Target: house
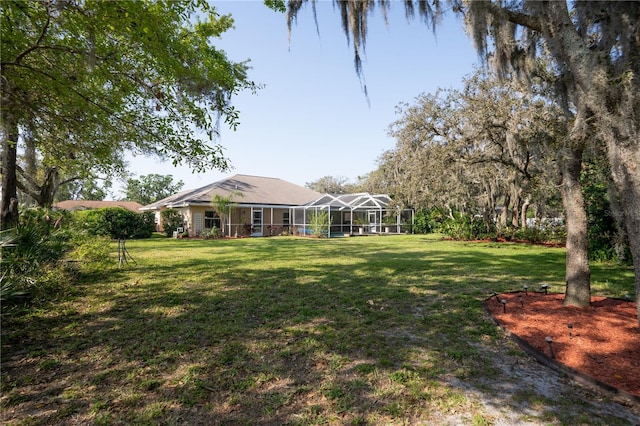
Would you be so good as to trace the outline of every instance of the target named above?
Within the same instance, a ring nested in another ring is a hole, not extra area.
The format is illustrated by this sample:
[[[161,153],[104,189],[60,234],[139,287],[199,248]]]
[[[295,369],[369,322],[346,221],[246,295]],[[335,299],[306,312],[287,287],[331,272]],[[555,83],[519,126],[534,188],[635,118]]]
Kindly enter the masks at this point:
[[[143,207],[140,203],[131,201],[107,201],[85,200],[67,200],[55,203],[52,207],[56,209],[60,209],[69,211],[97,209],[109,207],[121,207],[136,213],[140,213],[140,208]]]
[[[320,193],[277,178],[263,177],[239,174],[196,189],[183,191],[141,208],[142,211],[155,211],[156,221],[162,230],[161,211],[171,208],[176,209],[182,213],[184,220],[184,228],[190,236],[199,236],[207,229],[215,227],[221,230],[222,234],[227,236],[242,235],[262,236],[280,234],[292,227],[291,214],[293,208],[310,202],[320,197]],[[231,199],[233,206],[230,213],[230,217],[220,218],[211,201],[215,195]]]
[[[387,195],[371,195],[367,193],[351,194],[337,196],[319,193],[310,189],[276,178],[238,174],[196,189],[183,191],[141,208],[140,211],[153,211],[156,215],[156,221],[162,231],[162,221],[161,212],[167,209],[177,209],[182,215],[184,220],[182,228],[191,236],[199,236],[207,230],[216,227],[226,236],[266,236],[287,233],[304,234],[309,233],[309,222],[313,214],[322,211],[327,211],[331,220],[326,232],[329,236],[337,234],[392,232],[407,232],[407,223],[413,223],[413,212],[409,210],[390,210],[391,200]],[[215,195],[232,200],[233,208],[220,217],[212,202]]]

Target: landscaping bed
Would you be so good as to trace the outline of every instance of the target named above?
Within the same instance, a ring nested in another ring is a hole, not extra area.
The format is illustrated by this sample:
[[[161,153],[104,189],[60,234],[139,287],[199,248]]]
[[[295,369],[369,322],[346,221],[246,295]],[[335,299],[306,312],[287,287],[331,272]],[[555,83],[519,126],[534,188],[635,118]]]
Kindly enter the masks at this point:
[[[601,388],[612,391],[619,390],[637,398],[640,403],[640,333],[638,329],[636,302],[619,299],[596,296],[592,297],[591,306],[585,309],[571,306],[563,306],[564,294],[546,294],[542,292],[523,292],[498,294],[486,300],[485,305],[499,324],[542,354],[588,377],[592,377],[602,384]]]

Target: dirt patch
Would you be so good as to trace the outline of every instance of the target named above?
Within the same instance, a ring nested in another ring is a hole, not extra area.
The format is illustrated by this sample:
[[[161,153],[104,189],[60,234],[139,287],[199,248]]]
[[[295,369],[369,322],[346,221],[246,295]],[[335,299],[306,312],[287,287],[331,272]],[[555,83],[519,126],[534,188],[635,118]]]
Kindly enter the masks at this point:
[[[592,297],[591,307],[584,309],[575,307],[563,306],[564,295],[533,292],[517,292],[496,295],[486,301],[485,305],[498,323],[524,341],[537,351],[553,358],[558,362],[605,384],[640,398],[640,335],[638,328],[636,302],[602,297]]]

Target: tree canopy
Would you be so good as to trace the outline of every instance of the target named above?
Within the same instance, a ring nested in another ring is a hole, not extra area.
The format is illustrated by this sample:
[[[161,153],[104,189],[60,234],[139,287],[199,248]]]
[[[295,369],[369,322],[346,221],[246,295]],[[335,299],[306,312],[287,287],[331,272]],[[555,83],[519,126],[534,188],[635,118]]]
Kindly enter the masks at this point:
[[[181,180],[174,182],[172,175],[148,174],[150,175],[143,175],[138,179],[132,178],[128,179],[124,191],[126,200],[132,201],[136,201],[144,205],[150,204],[172,195],[181,190],[184,184]]]
[[[557,137],[561,136],[557,129],[560,122],[556,108],[542,97],[532,95],[515,81],[504,83],[485,73],[478,72],[466,79],[463,90],[440,90],[433,94],[421,94],[411,103],[402,103],[397,108],[398,118],[389,128],[389,134],[396,139],[396,148],[383,154],[379,161],[378,178],[383,180],[388,193],[394,194],[396,200],[416,208],[430,208],[435,207],[483,216],[488,224],[498,221],[498,207],[504,206],[499,224],[505,226],[521,227],[529,205],[534,205],[540,214],[557,189],[547,183],[556,172],[552,160]],[[512,211],[512,221],[507,223],[507,208]]]
[[[101,183],[98,181],[100,180],[95,177],[90,176],[85,178],[72,180],[60,186],[54,197],[55,201],[74,200],[96,200],[100,201],[105,199],[109,195],[108,191],[112,188],[112,184],[110,180],[106,180]]]
[[[337,195],[350,193],[363,192],[363,182],[364,178],[359,177],[359,182],[355,183],[351,183],[346,177],[340,176],[325,176],[314,181],[305,183],[305,187],[306,187],[321,193],[327,193]]]
[[[258,88],[247,77],[248,64],[231,62],[224,52],[214,47],[213,40],[231,27],[233,22],[230,16],[221,16],[206,2],[196,0],[135,2],[45,0],[23,1],[1,1],[2,137],[3,161],[2,227],[6,228],[15,222],[17,215],[16,188],[21,177],[19,161],[28,139],[34,157],[44,170],[72,165],[81,171],[104,172],[123,171],[125,152],[170,158],[174,164],[186,164],[198,171],[227,168],[227,161],[215,139],[220,119],[234,129],[240,116],[231,103],[232,96],[241,90]]]

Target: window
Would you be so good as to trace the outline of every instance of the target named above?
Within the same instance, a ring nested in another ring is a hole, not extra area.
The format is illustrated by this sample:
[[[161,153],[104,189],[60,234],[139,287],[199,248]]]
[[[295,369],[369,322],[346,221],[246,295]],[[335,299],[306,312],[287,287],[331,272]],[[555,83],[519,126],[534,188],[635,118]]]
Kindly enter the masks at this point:
[[[290,213],[289,211],[285,211],[284,213],[283,211],[283,226],[289,226],[290,224]]]
[[[221,221],[219,217],[216,212],[211,210],[206,210],[204,216],[204,225],[205,229],[210,229],[215,227],[219,229],[221,228]]]
[[[255,227],[261,227],[262,225],[262,211],[254,211],[253,214],[253,221],[252,225]]]

